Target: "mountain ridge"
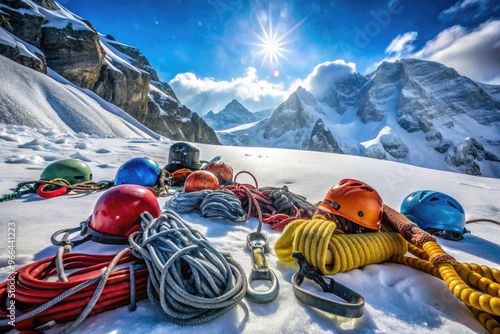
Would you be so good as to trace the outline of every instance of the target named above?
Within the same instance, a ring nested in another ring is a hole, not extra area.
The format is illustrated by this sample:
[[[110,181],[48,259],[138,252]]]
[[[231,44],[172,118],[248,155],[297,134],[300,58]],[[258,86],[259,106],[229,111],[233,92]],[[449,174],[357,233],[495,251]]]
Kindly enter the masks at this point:
[[[435,62],[412,59],[403,59],[395,62],[383,62],[373,73],[364,77],[357,73],[324,84],[326,88],[319,99],[300,87],[267,118],[249,127],[232,131],[217,131],[220,141],[226,145],[261,146],[332,151],[332,145],[309,145],[314,125],[320,121],[323,135],[334,139],[342,153],[410,163],[419,155],[426,155],[426,160],[415,163],[420,166],[485,176],[500,177],[500,102],[495,97],[500,88],[490,85],[486,87],[458,74],[455,70]]]

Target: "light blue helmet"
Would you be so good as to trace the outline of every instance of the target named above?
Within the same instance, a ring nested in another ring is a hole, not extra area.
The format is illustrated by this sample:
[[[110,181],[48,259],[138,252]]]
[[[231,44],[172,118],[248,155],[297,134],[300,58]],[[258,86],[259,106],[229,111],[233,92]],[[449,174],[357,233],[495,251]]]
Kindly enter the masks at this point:
[[[401,205],[400,212],[413,222],[417,224],[421,229],[442,237],[453,240],[461,240],[466,232],[465,226],[466,222],[464,210],[458,201],[448,195],[437,191],[427,190],[422,190],[411,193],[404,199]]]
[[[148,158],[142,157],[137,158],[133,158],[124,163],[118,170],[115,177],[114,184],[115,186],[123,184],[132,184],[139,185],[147,187],[154,187],[156,184],[161,174],[161,169],[156,162]]]

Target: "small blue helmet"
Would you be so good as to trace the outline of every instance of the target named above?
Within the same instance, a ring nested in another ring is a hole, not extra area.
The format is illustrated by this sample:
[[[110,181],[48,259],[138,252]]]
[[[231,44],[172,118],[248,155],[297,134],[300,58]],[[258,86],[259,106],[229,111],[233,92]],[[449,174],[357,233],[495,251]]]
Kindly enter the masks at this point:
[[[118,170],[115,177],[114,182],[114,186],[125,184],[132,184],[139,185],[147,187],[154,187],[156,184],[160,176],[162,171],[156,162],[148,158],[142,157],[133,158],[124,163]]]
[[[448,195],[437,191],[427,190],[420,190],[412,193],[405,198],[401,205],[400,212],[413,222],[417,224],[421,229],[442,237],[453,240],[461,240],[464,233],[468,232],[465,228],[466,221],[464,210],[458,201]]]

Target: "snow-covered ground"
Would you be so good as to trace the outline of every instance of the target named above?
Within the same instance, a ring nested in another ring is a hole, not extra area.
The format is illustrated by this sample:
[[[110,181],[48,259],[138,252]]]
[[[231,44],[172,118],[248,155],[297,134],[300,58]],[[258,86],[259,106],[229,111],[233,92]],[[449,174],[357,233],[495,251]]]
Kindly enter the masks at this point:
[[[348,333],[354,332],[377,333],[479,333],[486,332],[465,306],[452,295],[442,281],[406,266],[389,263],[376,264],[335,275],[335,279],[360,293],[366,300],[364,315],[358,319],[350,319],[328,314],[301,304],[294,296],[290,281],[298,267],[280,263],[273,250],[266,257],[270,268],[276,273],[280,284],[279,298],[268,304],[256,304],[245,299],[229,312],[213,321],[196,327],[174,325],[163,319],[148,300],[139,301],[137,310],[133,312],[124,307],[87,318],[77,329],[76,333],[189,333],[195,332],[216,333],[321,333],[325,332]],[[257,179],[260,186],[288,186],[290,191],[305,196],[312,204],[322,200],[329,188],[344,178],[357,178],[376,188],[386,204],[397,209],[405,196],[414,190],[431,189],[444,192],[454,197],[463,205],[468,219],[485,218],[500,220],[500,180],[421,168],[394,162],[352,156],[283,149],[200,145],[202,160],[209,160],[218,155],[236,171],[250,171]],[[44,167],[55,160],[72,157],[85,161],[92,169],[95,181],[113,179],[119,166],[132,157],[149,157],[162,166],[167,164],[170,142],[166,140],[143,139],[103,139],[82,134],[65,134],[49,130],[45,131],[19,126],[0,124],[0,195],[10,194],[19,182],[38,180]],[[15,225],[16,269],[53,254],[57,249],[50,244],[50,237],[56,230],[77,226],[91,214],[95,204],[102,192],[77,195],[69,195],[45,200],[33,194],[17,199],[0,203],[0,225],[2,229],[0,244],[0,281],[5,280],[10,273],[7,263],[7,226]],[[249,275],[252,265],[252,255],[246,248],[246,235],[257,228],[257,221],[254,217],[244,224],[222,223],[205,219],[197,212],[181,216],[205,236],[220,251],[228,251]],[[500,266],[499,226],[489,223],[474,223],[466,226],[472,233],[459,242],[438,239],[444,249],[460,262],[474,262],[496,268]],[[89,243],[74,250],[80,252],[109,252],[111,247]],[[264,231],[273,247],[280,234],[265,225]],[[252,183],[251,179],[243,174],[238,181]],[[57,326],[48,333],[59,333],[64,326]],[[167,198],[161,196],[158,200],[163,209]]]

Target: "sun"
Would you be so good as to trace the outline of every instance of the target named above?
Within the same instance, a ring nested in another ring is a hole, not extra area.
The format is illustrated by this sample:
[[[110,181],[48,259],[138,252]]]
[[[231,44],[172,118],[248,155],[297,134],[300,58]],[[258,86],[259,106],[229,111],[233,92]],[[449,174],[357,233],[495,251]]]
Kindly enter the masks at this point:
[[[290,29],[280,29],[280,25],[274,26],[270,15],[267,15],[268,21],[267,28],[261,20],[259,20],[260,33],[254,33],[259,43],[251,43],[258,47],[257,55],[262,58],[261,63],[261,68],[265,65],[271,67],[275,77],[279,77],[280,73],[278,70],[281,66],[281,59],[289,63],[286,55],[292,51],[289,47],[291,43],[290,34],[306,20],[302,20]]]
[[[270,64],[279,64],[280,58],[284,57],[284,52],[286,52],[285,46],[286,42],[284,40],[285,35],[278,36],[277,31],[273,32],[272,27],[270,27],[268,32],[263,28],[262,35],[258,36],[260,43],[256,44],[262,49],[258,53],[263,56],[263,62],[268,60]]]

